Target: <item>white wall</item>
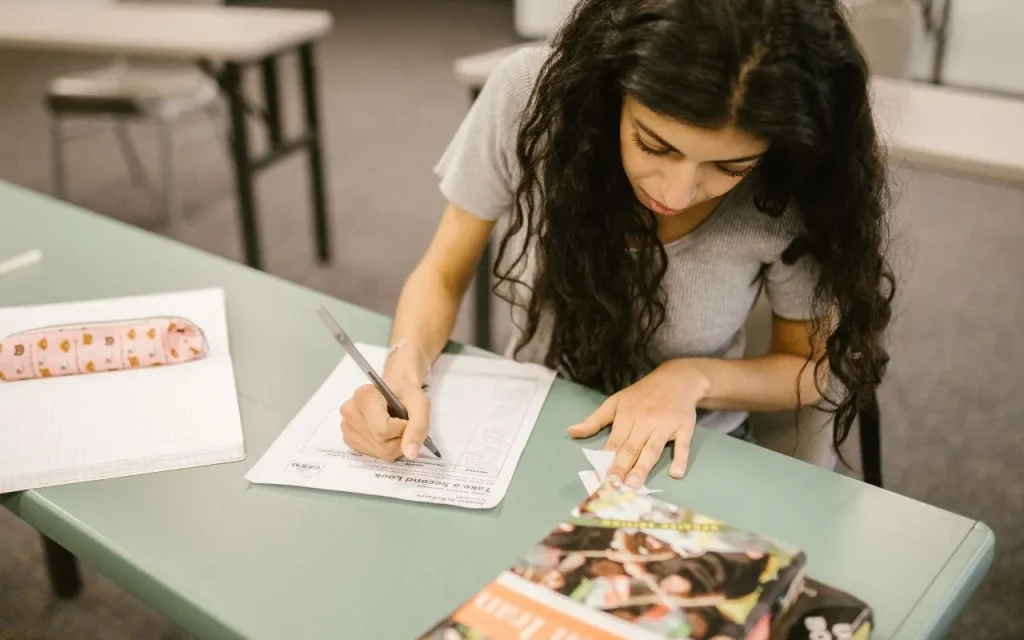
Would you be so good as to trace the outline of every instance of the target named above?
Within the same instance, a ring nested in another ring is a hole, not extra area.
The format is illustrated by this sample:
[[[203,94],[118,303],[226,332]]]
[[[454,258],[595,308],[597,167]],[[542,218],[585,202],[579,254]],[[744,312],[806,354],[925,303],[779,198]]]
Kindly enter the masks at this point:
[[[907,74],[911,45],[910,14],[914,9],[908,0],[842,0],[850,6],[853,16],[864,16],[863,40],[872,62],[872,68],[884,75],[903,77]],[[523,38],[538,39],[546,38],[555,32],[578,0],[515,0],[515,25],[517,33]]]
[[[1008,92],[1024,97],[1024,0],[955,0],[953,4],[942,80],[947,84]]]
[[[517,34],[525,38],[544,38],[556,31],[557,27],[578,0],[515,0],[514,10]],[[848,5],[854,8],[876,0],[842,0]],[[1004,0],[1014,2],[1020,0]]]
[[[515,0],[515,27],[518,34],[522,37],[532,39],[543,39],[554,33],[561,22],[578,0]]]

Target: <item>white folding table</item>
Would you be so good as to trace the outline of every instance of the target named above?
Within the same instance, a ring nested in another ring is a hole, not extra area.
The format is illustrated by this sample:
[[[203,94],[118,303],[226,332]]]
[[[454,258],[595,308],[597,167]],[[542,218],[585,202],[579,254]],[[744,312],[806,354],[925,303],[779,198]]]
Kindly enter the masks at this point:
[[[303,150],[307,152],[318,260],[330,261],[329,235],[316,73],[313,43],[330,30],[333,17],[326,11],[198,5],[152,4],[67,5],[23,3],[15,5],[0,5],[0,47],[158,58],[196,62],[218,82],[230,107],[232,152],[245,259],[249,267],[262,268],[254,187],[255,174],[291,153]],[[304,102],[305,132],[286,138],[282,125],[277,65],[279,56],[297,49]],[[252,153],[246,122],[246,114],[255,115],[267,126],[269,150],[258,158]],[[263,105],[252,104],[243,94],[242,75],[249,65],[259,65],[262,75]]]

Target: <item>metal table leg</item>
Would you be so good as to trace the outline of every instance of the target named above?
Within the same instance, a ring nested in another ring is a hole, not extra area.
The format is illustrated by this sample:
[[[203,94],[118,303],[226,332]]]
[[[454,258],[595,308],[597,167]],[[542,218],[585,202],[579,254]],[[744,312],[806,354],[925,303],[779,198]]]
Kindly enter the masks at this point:
[[[242,78],[244,63],[226,62],[222,70],[216,71],[208,60],[199,65],[219,82],[229,106],[231,137],[231,152],[233,159],[240,220],[242,229],[245,262],[252,268],[262,269],[262,259],[259,238],[254,183],[257,173],[296,151],[306,150],[308,157],[317,259],[324,264],[331,258],[327,199],[313,42],[299,44],[298,49],[306,128],[302,134],[289,138],[283,129],[277,58],[282,52],[273,54],[259,61],[262,78],[263,105],[249,105],[244,95]],[[254,156],[250,147],[247,123],[247,114],[257,115],[267,128],[269,144],[265,155]]]
[[[942,12],[940,20],[936,30],[935,37],[936,41],[932,69],[932,83],[938,85],[943,84],[943,76],[949,33],[949,27],[952,8],[953,0],[944,0],[942,8]]]
[[[82,583],[77,558],[61,546],[46,536],[42,536],[47,567],[52,587],[57,596],[66,599],[71,599],[77,596],[82,588]]]
[[[271,55],[260,62],[264,99],[264,105],[266,112],[266,120],[269,139],[272,148],[279,146],[283,140],[283,131],[281,117],[280,97],[276,58]]]
[[[304,100],[307,135],[307,154],[309,166],[311,194],[313,203],[315,235],[319,260],[323,263],[330,261],[329,231],[325,187],[316,72],[313,45],[308,42],[300,47],[299,52]]]
[[[244,98],[242,88],[242,68],[240,64],[231,62],[225,64],[222,78],[229,107],[231,131],[231,143],[239,211],[242,228],[245,263],[259,270],[262,266],[255,208],[254,171],[250,158],[250,150]]]

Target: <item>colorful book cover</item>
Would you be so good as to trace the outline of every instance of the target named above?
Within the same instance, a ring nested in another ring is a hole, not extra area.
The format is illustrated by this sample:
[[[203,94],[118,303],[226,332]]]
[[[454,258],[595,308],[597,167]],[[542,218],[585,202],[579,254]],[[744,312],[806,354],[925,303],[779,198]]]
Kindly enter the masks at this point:
[[[615,638],[664,638],[700,640],[764,640],[770,637],[772,626],[802,592],[805,558],[803,552],[786,544],[745,531],[632,490],[621,484],[605,484],[576,508],[571,515],[520,560],[422,636],[420,640],[604,640]]]
[[[835,588],[809,578],[801,585],[801,591],[796,600],[786,613],[778,618],[773,628],[771,637],[775,640],[869,640],[874,627],[873,610],[864,602]]]

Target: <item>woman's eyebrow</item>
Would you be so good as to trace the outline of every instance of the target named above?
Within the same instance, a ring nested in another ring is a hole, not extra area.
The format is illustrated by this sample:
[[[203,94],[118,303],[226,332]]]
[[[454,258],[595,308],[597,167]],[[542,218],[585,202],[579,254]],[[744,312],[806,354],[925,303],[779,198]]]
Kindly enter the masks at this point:
[[[681,153],[679,150],[669,143],[634,116],[633,121],[635,125],[647,135],[654,139],[658,144],[663,145],[666,149],[677,153]],[[735,158],[715,161],[721,164],[733,164],[747,162],[759,159],[764,155],[764,152],[756,154]]]

